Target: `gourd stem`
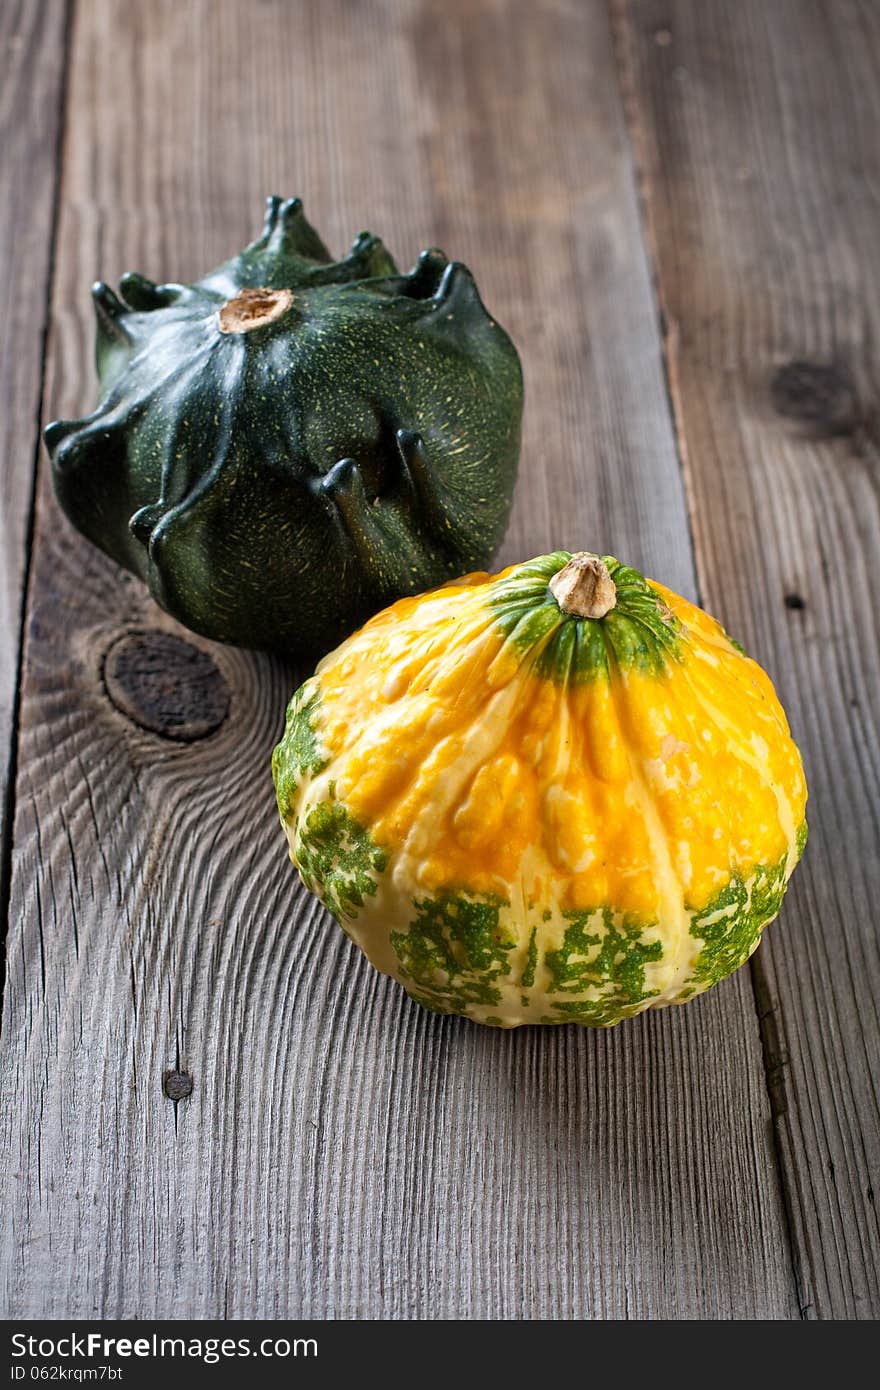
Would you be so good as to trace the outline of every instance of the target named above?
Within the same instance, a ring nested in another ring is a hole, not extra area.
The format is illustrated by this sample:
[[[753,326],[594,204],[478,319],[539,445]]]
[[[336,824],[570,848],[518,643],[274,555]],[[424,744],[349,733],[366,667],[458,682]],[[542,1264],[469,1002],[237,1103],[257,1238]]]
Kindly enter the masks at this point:
[[[277,321],[290,309],[294,297],[290,289],[245,288],[221,307],[217,315],[220,331],[225,334],[243,334]]]
[[[572,555],[568,563],[549,580],[549,587],[562,612],[571,615],[600,620],[616,606],[616,588],[607,567],[600,558],[587,552],[577,552]]]

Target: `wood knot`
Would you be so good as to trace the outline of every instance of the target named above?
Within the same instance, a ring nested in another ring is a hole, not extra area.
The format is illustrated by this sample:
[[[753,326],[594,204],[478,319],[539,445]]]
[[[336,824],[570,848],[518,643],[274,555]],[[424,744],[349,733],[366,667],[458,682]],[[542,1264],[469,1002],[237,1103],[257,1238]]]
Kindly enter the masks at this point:
[[[188,1072],[177,1070],[168,1070],[163,1077],[163,1089],[167,1097],[175,1101],[187,1098],[192,1094],[194,1082],[192,1077]]]
[[[211,656],[205,651],[173,634],[159,630],[129,632],[117,639],[105,654],[103,669],[104,685],[110,700],[118,710],[138,726],[168,739],[183,742],[193,742],[215,733],[227,716],[230,698],[226,681]]]
[[[839,364],[793,361],[778,369],[771,382],[771,395],[775,410],[783,416],[800,421],[819,437],[853,433],[858,426],[861,418],[855,386],[848,371]]]

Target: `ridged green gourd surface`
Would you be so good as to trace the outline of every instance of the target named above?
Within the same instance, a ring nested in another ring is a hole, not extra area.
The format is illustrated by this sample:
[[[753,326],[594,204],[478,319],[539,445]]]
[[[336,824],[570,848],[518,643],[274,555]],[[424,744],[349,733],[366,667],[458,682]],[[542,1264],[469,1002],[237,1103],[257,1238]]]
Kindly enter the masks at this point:
[[[400,274],[380,239],[363,232],[345,259],[335,262],[304,216],[300,201],[270,198],[263,234],[243,252],[195,284],[155,284],[134,273],[122,277],[119,297],[102,282],[94,287],[100,396],[97,408],[84,419],[54,422],[46,431],[57,497],[71,521],[88,539],[146,582],[158,603],[187,626],[213,639],[305,655],[323,651],[388,602],[487,563],[504,534],[511,504],[520,444],[523,375],[513,342],[485,309],[469,270],[437,250],[425,251],[409,274]]]

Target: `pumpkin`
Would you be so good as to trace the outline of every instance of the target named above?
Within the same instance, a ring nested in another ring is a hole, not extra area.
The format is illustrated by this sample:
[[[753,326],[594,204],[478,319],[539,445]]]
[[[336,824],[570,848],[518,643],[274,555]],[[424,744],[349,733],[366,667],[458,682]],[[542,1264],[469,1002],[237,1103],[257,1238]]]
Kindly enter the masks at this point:
[[[134,273],[122,277],[120,299],[105,283],[94,286],[100,401],[85,419],[54,422],[45,431],[58,501],[79,531],[147,584],[161,605],[190,628],[215,639],[298,654],[326,650],[383,604],[488,562],[506,527],[518,459],[522,397],[520,361],[509,337],[485,309],[469,270],[437,250],[425,251],[409,274],[401,275],[380,240],[363,232],[346,258],[334,263],[296,200],[270,199],[263,234],[236,257],[195,284],[155,284]]]
[[[367,956],[427,1008],[501,1026],[573,1022],[606,1027],[643,1010],[688,1001],[744,964],[780,907],[786,885],[804,847],[806,790],[801,760],[769,678],[707,613],[612,557],[556,552],[492,575],[476,573],[382,611],[326,659],[290,702],[284,735],[273,756],[280,815],[298,873]]]

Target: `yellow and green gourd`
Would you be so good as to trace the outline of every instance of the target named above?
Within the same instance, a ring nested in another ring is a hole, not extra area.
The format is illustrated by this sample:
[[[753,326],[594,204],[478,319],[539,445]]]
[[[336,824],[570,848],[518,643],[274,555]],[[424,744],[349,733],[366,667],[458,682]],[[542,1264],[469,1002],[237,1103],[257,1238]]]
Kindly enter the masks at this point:
[[[299,874],[374,964],[430,1009],[500,1026],[570,1022],[606,1027],[649,1008],[683,1002],[724,978],[746,961],[780,908],[786,884],[804,848],[806,788],[800,757],[770,679],[707,613],[613,558],[557,552],[493,575],[473,574],[386,609],[326,658],[293,698],[273,765],[281,817]]]

